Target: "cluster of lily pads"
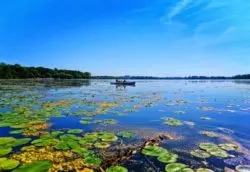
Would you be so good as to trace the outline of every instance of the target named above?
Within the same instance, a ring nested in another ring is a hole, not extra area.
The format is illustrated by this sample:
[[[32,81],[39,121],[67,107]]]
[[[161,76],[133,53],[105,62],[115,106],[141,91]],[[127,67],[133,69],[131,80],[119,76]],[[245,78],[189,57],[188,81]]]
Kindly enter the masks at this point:
[[[184,124],[191,126],[193,126],[196,124],[194,122],[188,121],[181,121],[177,119],[169,117],[162,117],[163,121],[164,119],[164,124],[171,126],[180,126]]]
[[[207,142],[202,142],[204,143],[200,143],[199,146],[200,149],[198,149],[191,151],[191,154],[196,157],[201,158],[208,158],[212,156],[215,156],[221,158],[225,158],[229,157],[229,155],[227,151],[233,151],[237,150],[238,146],[234,144],[230,143],[220,144],[218,145],[213,143]]]
[[[165,164],[165,171],[168,172],[194,172],[194,170],[187,165],[182,163],[178,163],[177,161],[178,159],[178,155],[163,148],[156,145],[146,145],[143,149],[141,153],[147,156],[149,156],[156,157],[158,161],[159,161]],[[197,172],[213,172],[212,170],[204,168],[200,168],[195,171]]]

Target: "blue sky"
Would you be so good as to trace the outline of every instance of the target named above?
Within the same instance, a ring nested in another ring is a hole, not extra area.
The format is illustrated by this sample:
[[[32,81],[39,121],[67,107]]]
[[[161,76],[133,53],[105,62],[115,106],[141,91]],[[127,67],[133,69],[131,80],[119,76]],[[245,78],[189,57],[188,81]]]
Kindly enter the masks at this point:
[[[17,63],[27,66],[38,66],[63,68],[89,71],[94,75],[126,75],[176,76],[199,75],[223,75],[228,76],[243,73],[250,73],[250,0],[118,0],[22,0],[1,0],[0,5],[0,61],[7,63]]]

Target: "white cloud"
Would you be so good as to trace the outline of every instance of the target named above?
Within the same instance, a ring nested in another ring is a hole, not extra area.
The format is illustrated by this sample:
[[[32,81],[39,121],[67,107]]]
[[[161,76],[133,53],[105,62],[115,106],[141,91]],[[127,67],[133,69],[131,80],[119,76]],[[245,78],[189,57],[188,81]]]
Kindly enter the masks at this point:
[[[173,7],[170,11],[167,16],[169,21],[171,21],[173,17],[174,17],[179,14],[191,3],[192,3],[192,0],[183,0],[179,1],[176,5],[176,6]]]

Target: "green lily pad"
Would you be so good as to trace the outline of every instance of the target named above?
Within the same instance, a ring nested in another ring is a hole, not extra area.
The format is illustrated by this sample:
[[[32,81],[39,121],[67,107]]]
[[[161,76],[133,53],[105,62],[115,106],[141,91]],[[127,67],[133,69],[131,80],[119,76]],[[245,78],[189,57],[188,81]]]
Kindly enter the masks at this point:
[[[168,153],[166,149],[165,151],[165,149],[155,145],[147,145],[147,147],[146,145],[142,151],[142,154],[150,156],[155,156],[157,157],[161,155],[161,154]]]
[[[134,132],[126,131],[122,131],[117,134],[117,135],[121,137],[128,138],[134,137],[136,134]]]
[[[70,150],[71,149],[67,143],[63,141],[61,142],[59,142],[55,147],[55,149],[60,150]]]
[[[207,151],[207,150],[211,149],[218,148],[218,146],[216,144],[207,142],[202,142],[204,143],[200,143],[199,146],[200,148]]]
[[[23,133],[23,130],[14,130],[9,132],[11,133],[9,134],[19,134]]]
[[[96,143],[95,144],[96,149],[97,148],[104,149],[110,147],[110,144],[109,144],[105,142],[98,142]]]
[[[0,157],[7,155],[11,152],[12,152],[12,148],[11,147],[1,146],[0,147]]]
[[[227,144],[219,144],[219,147],[224,150],[229,151],[235,150],[239,147],[237,145],[229,143],[225,143]]]
[[[7,170],[11,170],[15,168],[19,165],[19,161],[12,159],[7,159],[5,160],[0,162],[0,169]]]
[[[52,166],[52,162],[48,160],[39,160],[41,161],[37,161],[27,164],[25,164],[14,170],[11,172],[47,172]]]
[[[182,172],[187,166],[187,165],[180,163],[174,163],[166,165],[165,170],[167,172]]]
[[[99,137],[102,141],[111,142],[116,141],[118,139],[113,133],[107,132],[102,132],[98,133],[98,139]]]
[[[191,151],[191,155],[192,155],[199,158],[209,158],[211,155],[208,153],[202,150],[196,149],[198,150],[195,150]]]
[[[223,158],[227,158],[229,156],[227,152],[223,150],[218,147],[219,148],[215,148],[207,150],[210,154],[215,156],[218,157]]]
[[[84,162],[89,165],[100,165],[102,161],[102,159],[92,156],[88,156],[88,157],[84,159]]]
[[[68,133],[71,134],[78,134],[83,132],[83,130],[81,129],[72,129],[68,130]]]
[[[4,145],[14,142],[16,139],[13,137],[0,137],[0,146],[3,145]]]
[[[179,120],[172,118],[167,118],[164,120],[166,120],[165,124],[172,126],[180,126],[184,124]]]
[[[177,161],[178,155],[173,153],[167,152],[166,153],[160,154],[161,155],[157,158],[160,162],[167,163],[175,163]]]
[[[106,172],[128,172],[128,171],[125,167],[121,166],[114,166],[112,167],[108,167],[110,168],[106,169]]]
[[[7,144],[7,146],[14,147],[27,144],[28,143],[31,141],[31,138],[24,138],[20,139],[16,139],[14,142]]]
[[[195,171],[197,172],[215,172],[213,170],[205,168],[200,168]]]

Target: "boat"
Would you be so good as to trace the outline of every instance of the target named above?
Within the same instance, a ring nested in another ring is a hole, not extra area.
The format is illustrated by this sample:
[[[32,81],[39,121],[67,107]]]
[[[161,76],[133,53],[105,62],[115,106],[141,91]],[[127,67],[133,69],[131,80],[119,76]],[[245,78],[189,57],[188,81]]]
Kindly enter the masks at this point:
[[[112,85],[130,85],[134,86],[136,82],[132,82],[126,81],[124,82],[111,82]]]

